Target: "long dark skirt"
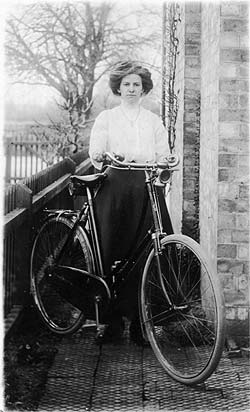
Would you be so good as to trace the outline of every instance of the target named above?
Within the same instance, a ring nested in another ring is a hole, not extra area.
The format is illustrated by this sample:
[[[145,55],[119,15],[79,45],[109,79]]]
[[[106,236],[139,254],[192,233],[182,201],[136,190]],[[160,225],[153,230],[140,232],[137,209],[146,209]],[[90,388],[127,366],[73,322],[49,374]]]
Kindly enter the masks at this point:
[[[147,231],[152,225],[152,214],[145,182],[145,175],[144,171],[132,171],[108,168],[107,172],[108,176],[99,190],[95,198],[95,209],[98,232],[105,274],[109,277],[111,272],[111,267],[114,261],[127,257],[129,253],[145,235]],[[137,294],[139,278],[138,273],[143,269],[143,261],[140,266],[136,268],[136,274],[125,287],[122,299],[124,302],[122,306],[126,309],[126,315],[130,316],[137,304]],[[158,188],[158,195],[161,211],[164,231],[169,234],[173,233],[173,230],[164,197],[162,189]]]

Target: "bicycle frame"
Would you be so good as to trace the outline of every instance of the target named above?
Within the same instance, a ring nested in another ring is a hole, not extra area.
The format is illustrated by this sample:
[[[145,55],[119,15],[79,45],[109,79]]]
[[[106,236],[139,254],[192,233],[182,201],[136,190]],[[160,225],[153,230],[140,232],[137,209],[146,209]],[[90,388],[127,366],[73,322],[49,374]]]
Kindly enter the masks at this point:
[[[147,189],[152,215],[152,225],[137,247],[132,251],[131,255],[121,261],[115,262],[112,268],[112,283],[104,272],[102,259],[95,218],[94,201],[94,196],[91,189],[87,185],[85,186],[87,199],[79,213],[75,212],[74,215],[76,219],[66,241],[59,254],[57,260],[57,267],[60,268],[60,258],[63,254],[79,225],[86,227],[91,240],[91,244],[93,253],[94,267],[94,274],[89,274],[83,270],[82,275],[88,275],[93,278],[98,279],[104,284],[110,298],[117,298],[121,289],[128,279],[134,268],[142,256],[146,249],[152,246],[154,250],[154,254],[156,258],[159,275],[161,275],[161,267],[160,260],[161,250],[160,239],[166,235],[163,231],[161,212],[156,189],[157,181],[157,165],[150,165],[125,164],[125,167],[129,170],[145,170],[145,182]],[[124,169],[124,163],[117,162],[121,164],[108,166],[118,169]],[[161,276],[160,276],[162,287],[169,302],[171,304]],[[73,211],[60,211],[57,213],[62,214],[69,212],[73,213]],[[96,309],[97,326],[99,317],[97,307]],[[96,307],[100,297],[96,296]],[[63,266],[65,270],[68,267]],[[77,271],[81,272],[79,268]],[[74,268],[68,268],[74,270]]]

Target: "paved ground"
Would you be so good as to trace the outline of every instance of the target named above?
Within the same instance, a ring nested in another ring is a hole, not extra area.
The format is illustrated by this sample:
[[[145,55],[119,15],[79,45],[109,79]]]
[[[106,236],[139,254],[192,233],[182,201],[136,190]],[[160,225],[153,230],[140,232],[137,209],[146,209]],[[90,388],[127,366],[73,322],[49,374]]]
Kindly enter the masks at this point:
[[[42,412],[57,411],[94,411],[123,411],[140,412],[163,411],[241,411],[250,411],[250,389],[249,358],[229,358],[225,353],[216,372],[202,385],[198,387],[187,387],[176,382],[169,378],[154,356],[151,348],[140,348],[130,343],[127,336],[119,345],[110,344],[99,347],[94,344],[94,329],[84,329],[70,337],[64,338],[60,345],[59,350],[48,376],[46,392],[40,403],[38,410]]]

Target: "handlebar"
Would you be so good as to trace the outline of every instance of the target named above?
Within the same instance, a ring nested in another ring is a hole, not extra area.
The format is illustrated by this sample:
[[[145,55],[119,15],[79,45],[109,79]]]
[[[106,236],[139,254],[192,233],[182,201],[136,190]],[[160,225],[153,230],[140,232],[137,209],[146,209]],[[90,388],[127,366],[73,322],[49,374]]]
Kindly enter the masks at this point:
[[[165,162],[148,163],[148,162],[144,163],[126,162],[123,160],[122,156],[115,155],[110,153],[111,152],[105,152],[105,157],[110,160],[115,166],[119,166],[123,168],[134,169],[148,170],[151,169],[171,169],[178,165],[179,163],[179,159],[178,155],[172,154],[167,157]]]

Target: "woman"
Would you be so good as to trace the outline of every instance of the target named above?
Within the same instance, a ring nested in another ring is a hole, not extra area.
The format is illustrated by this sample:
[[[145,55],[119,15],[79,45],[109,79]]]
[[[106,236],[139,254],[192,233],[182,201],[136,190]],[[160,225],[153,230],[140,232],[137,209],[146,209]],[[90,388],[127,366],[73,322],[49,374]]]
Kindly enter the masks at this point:
[[[105,151],[108,151],[122,157],[129,162],[152,162],[164,160],[169,153],[166,131],[157,115],[141,106],[141,100],[153,87],[150,71],[132,61],[119,62],[110,75],[110,87],[113,93],[121,97],[121,104],[115,108],[101,112],[96,119],[91,132],[89,154],[93,165],[98,169],[102,169]],[[145,184],[145,175],[143,171],[136,171],[120,170],[109,168],[107,172],[108,176],[96,197],[96,214],[105,273],[109,276],[113,262],[127,256],[131,250],[150,227],[152,222]],[[144,342],[140,328],[137,303],[138,278],[135,274],[133,281],[124,293],[123,310],[112,309],[106,320],[109,324],[104,335],[98,340],[107,341],[114,340],[120,336],[123,330],[122,314],[132,319],[130,327],[130,337],[136,344],[144,344]],[[164,229],[168,234],[173,232],[162,191],[159,195],[163,220]]]

